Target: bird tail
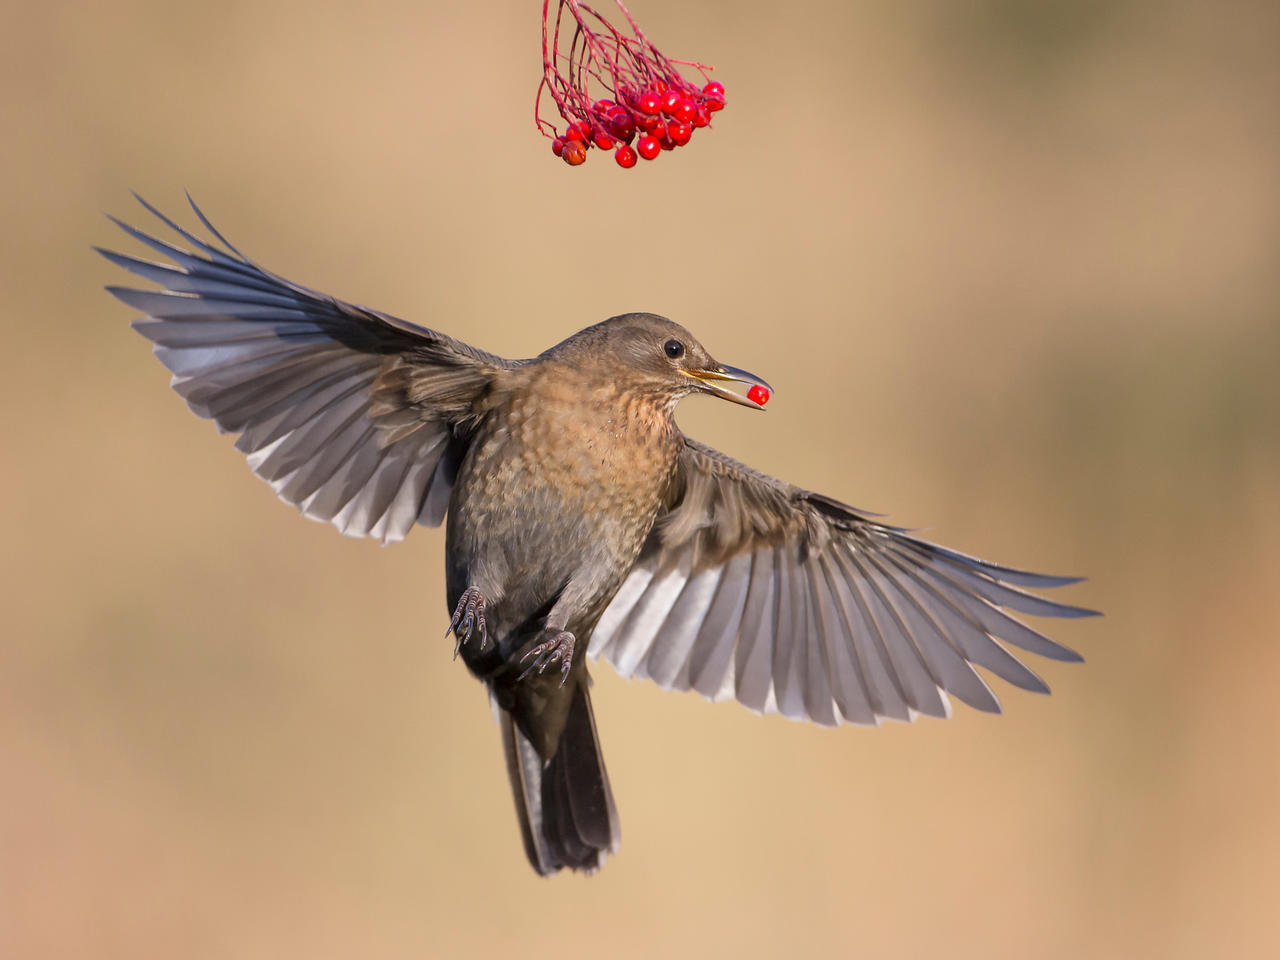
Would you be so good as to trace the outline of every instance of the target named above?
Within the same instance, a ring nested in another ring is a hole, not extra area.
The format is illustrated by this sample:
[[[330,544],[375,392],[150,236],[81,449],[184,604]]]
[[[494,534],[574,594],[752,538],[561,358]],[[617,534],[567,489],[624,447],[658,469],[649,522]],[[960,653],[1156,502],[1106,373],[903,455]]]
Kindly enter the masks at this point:
[[[507,711],[497,707],[510,780],[527,856],[537,873],[548,876],[564,867],[594,873],[619,846],[620,838],[619,822],[599,742],[586,683],[577,684],[557,749],[549,761],[544,761]]]

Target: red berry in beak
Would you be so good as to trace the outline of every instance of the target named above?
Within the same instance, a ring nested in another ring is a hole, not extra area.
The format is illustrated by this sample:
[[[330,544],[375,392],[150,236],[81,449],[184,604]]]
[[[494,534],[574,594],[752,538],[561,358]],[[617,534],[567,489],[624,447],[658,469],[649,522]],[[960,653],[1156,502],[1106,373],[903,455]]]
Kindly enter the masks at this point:
[[[757,384],[751,386],[747,394],[748,399],[757,404],[763,406],[768,402],[770,395],[768,389]]]

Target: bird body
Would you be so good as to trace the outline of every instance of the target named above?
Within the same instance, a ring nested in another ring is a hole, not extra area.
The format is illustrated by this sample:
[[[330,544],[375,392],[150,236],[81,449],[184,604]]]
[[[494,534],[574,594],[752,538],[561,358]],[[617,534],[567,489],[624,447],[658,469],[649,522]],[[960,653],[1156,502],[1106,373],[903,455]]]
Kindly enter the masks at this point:
[[[195,235],[147,206],[195,251],[116,223],[174,265],[100,250],[111,262],[160,285],[161,289],[107,288],[146,316],[136,322],[193,411],[239,437],[236,446],[281,498],[348,534],[398,541],[416,524],[435,526],[446,520],[446,590],[457,654],[488,687],[499,725],[526,853],[537,872],[598,869],[619,844],[618,818],[591,709],[585,654],[604,659],[625,675],[827,725],[949,715],[951,695],[983,711],[999,712],[999,703],[975,665],[1029,691],[1049,690],[1007,647],[1063,661],[1081,658],[1007,612],[1062,618],[1093,613],[1027,592],[1076,582],[997,565],[924,541],[836,500],[768,476],[682,434],[672,418],[680,398],[701,392],[760,410],[771,388],[756,376],[717,362],[684,327],[652,314],[626,314],[589,327],[531,360],[507,361],[438,332],[292,284],[243,257],[195,210],[222,248]],[[750,384],[744,397],[724,384]]]
[[[556,756],[575,707],[583,711],[581,738],[591,742],[586,757],[599,758],[598,743],[589,711],[585,657],[571,659],[564,683],[556,673],[528,673],[524,668],[530,649],[548,634],[586,639],[636,561],[671,483],[682,442],[673,418],[675,402],[601,366],[593,351],[583,348],[601,331],[591,328],[516,370],[494,392],[455,480],[446,533],[447,594],[450,608],[457,608],[466,590],[478,591],[492,644],[463,642],[458,648],[473,674],[489,683],[506,730],[510,767],[540,778],[539,764],[564,762]],[[602,759],[577,772],[576,792],[598,798],[576,833],[596,831],[605,849],[616,846],[617,823]],[[522,822],[535,866],[599,858],[596,847],[583,843],[576,858],[566,849],[539,849],[540,834]],[[664,340],[689,334],[674,324],[642,316],[616,318],[602,326],[616,334],[630,324],[647,333],[657,325]],[[517,792],[517,811],[528,809]]]
[[[542,358],[520,369],[476,434],[458,472],[447,529],[448,598],[452,607],[467,586],[476,586],[489,602],[485,612],[501,637],[516,629],[550,600],[562,597],[563,622],[590,629],[630,569],[657,515],[679,453],[679,437],[669,410],[613,380],[583,385],[575,370]]]

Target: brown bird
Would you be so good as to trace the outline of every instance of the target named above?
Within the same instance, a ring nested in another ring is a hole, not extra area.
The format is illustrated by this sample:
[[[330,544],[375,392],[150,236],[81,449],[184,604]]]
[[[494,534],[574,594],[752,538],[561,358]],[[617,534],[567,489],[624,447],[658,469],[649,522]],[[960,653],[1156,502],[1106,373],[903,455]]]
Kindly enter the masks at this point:
[[[619,844],[618,819],[592,715],[585,653],[608,660],[621,674],[826,725],[950,715],[949,694],[985,712],[1001,708],[974,665],[1024,689],[1048,693],[1047,685],[1009,652],[1007,645],[1061,661],[1081,657],[1004,612],[1073,618],[1093,613],[1024,592],[1076,582],[995,565],[919,539],[835,500],[770,477],[681,434],[672,417],[680,398],[701,392],[759,409],[727,384],[769,387],[752,374],[721,364],[683,327],[652,314],[625,314],[587,328],[531,360],[509,361],[423,327],[295,285],[245,259],[192,207],[222,248],[183,229],[144,202],[146,207],[194,248],[182,249],[115,220],[127,233],[172,261],[172,267],[100,249],[108,260],[161,286],[159,292],[109,286],[116,297],[147,315],[136,322],[194,413],[239,436],[236,446],[281,498],[348,535],[400,541],[416,523],[434,527],[446,519],[448,626],[469,669],[488,685],[500,726],[526,851],[537,872],[598,869]]]

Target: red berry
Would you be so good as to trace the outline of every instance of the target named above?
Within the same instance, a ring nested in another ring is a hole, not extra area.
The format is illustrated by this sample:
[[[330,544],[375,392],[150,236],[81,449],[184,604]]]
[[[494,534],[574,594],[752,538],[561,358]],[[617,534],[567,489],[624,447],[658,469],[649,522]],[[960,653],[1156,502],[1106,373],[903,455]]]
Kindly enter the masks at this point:
[[[636,119],[637,127],[647,132],[652,133],[662,121],[658,116],[642,115]]]
[[[572,124],[566,131],[564,138],[566,142],[571,141],[581,142],[584,138],[583,132],[579,130],[577,124]]]
[[[605,99],[599,99],[593,105],[593,111],[598,114],[603,115],[607,115],[616,105],[613,100]]]
[[[623,145],[618,147],[615,153],[615,159],[619,166],[626,168],[631,168],[635,166],[637,161],[637,156],[635,151],[628,145]]]
[[[693,102],[686,98],[682,98],[676,105],[673,115],[677,120],[684,122],[689,122],[693,120],[696,114],[696,108]]]
[[[659,79],[652,82],[650,86],[660,97],[666,93],[668,89],[668,85],[664,80]]]
[[[752,385],[747,394],[747,398],[760,406],[764,406],[770,398],[770,394],[768,389],[758,384]]]
[[[683,99],[679,93],[675,91],[669,91],[662,97],[661,106],[662,113],[668,116],[674,116],[676,110],[681,100]]]
[[[561,137],[556,137],[552,142],[552,149],[555,156],[560,157],[562,154],[565,143],[565,139]]]
[[[678,146],[682,146],[686,144],[690,141],[693,130],[691,123],[677,120],[672,120],[667,126],[668,137]]]
[[[717,81],[711,81],[704,86],[703,93],[715,98],[723,100],[725,91],[724,85]]]
[[[725,104],[723,99],[719,99],[713,96],[708,96],[703,102],[703,106],[710,112],[716,112],[724,109]]]
[[[566,143],[563,149],[562,158],[566,163],[572,166],[576,166],[582,164],[586,158],[586,146],[583,142],[576,140],[571,140]]]
[[[611,149],[614,144],[613,138],[603,131],[597,131],[594,136],[594,142],[596,146],[603,150]]]
[[[605,125],[609,132],[615,139],[628,142],[634,137],[636,126],[629,112],[621,108],[616,108],[606,119]]]
[[[653,160],[659,153],[662,148],[657,138],[650,135],[646,135],[639,138],[637,145],[637,150],[640,156],[647,160]]]
[[[697,106],[695,116],[691,122],[693,127],[697,128],[706,127],[710,122],[710,115],[705,106]]]
[[[643,114],[652,116],[657,115],[660,111],[661,105],[659,97],[655,92],[645,91],[638,97],[636,105],[638,110]]]

